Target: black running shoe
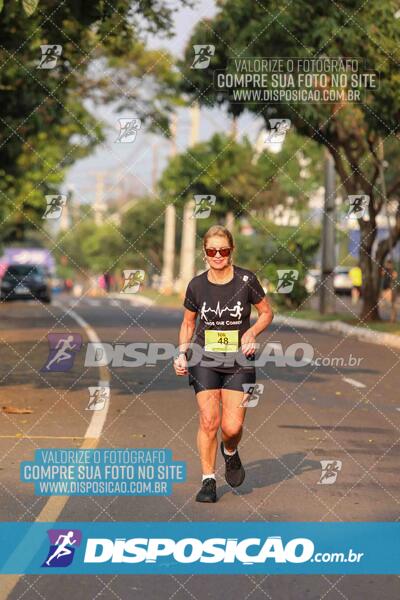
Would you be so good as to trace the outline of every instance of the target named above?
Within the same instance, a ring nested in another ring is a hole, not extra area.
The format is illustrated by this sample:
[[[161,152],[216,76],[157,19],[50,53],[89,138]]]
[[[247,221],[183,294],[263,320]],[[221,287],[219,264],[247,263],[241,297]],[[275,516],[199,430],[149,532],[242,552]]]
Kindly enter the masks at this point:
[[[207,478],[202,482],[202,486],[198,493],[197,492],[196,501],[199,502],[214,503],[217,501],[216,486],[216,480],[213,478]]]
[[[225,454],[224,449],[224,445],[221,441],[221,451],[225,461],[225,478],[228,484],[232,487],[236,487],[240,486],[243,482],[245,478],[245,471],[243,467],[237,450],[233,455],[229,455]]]

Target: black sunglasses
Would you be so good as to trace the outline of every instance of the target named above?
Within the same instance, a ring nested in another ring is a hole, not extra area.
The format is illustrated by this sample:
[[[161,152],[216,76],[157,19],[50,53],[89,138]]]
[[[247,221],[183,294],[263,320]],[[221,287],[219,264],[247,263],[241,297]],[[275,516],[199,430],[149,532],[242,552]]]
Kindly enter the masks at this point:
[[[228,247],[218,249],[214,248],[205,248],[205,252],[208,257],[214,257],[219,253],[221,257],[226,257],[230,256],[232,250],[229,246]]]

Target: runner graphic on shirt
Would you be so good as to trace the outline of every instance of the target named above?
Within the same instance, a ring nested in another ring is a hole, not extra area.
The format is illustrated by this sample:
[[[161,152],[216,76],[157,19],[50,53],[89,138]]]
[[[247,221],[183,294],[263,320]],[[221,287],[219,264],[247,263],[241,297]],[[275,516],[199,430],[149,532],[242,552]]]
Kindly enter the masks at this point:
[[[231,317],[235,318],[240,319],[243,311],[243,307],[241,301],[237,301],[237,303],[231,308],[227,306],[223,308],[220,307],[219,301],[215,309],[207,306],[205,300],[202,305],[200,313],[201,319],[209,320],[207,313],[214,313],[214,316],[218,317],[222,317],[224,312],[228,312]]]

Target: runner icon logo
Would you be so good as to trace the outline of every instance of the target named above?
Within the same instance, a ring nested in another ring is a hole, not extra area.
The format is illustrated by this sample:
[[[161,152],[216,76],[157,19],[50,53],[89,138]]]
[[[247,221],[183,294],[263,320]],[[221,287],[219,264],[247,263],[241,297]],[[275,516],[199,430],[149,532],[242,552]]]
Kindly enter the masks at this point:
[[[277,270],[278,278],[278,283],[276,287],[276,293],[286,294],[291,293],[293,289],[295,281],[297,281],[299,274],[298,270],[290,269],[288,270]]]
[[[134,117],[136,118],[122,118],[118,120],[120,130],[119,131],[117,140],[114,142],[119,143],[132,143],[136,140],[137,133],[141,128],[141,119]]]
[[[108,401],[110,396],[110,388],[107,386],[94,386],[88,388],[89,392],[89,402],[86,410],[91,410],[98,411],[103,409]]]
[[[210,44],[206,45],[193,45],[193,48],[195,55],[193,62],[191,66],[192,69],[205,69],[209,66],[211,58],[215,53],[215,46]]]
[[[342,467],[342,461],[338,460],[321,460],[320,462],[322,470],[320,480],[316,483],[321,484],[331,484],[335,483],[337,478],[338,474]]]
[[[45,212],[43,216],[44,219],[57,219],[61,216],[63,209],[66,204],[67,199],[66,195],[61,194],[57,195],[45,195],[47,205]]]
[[[62,53],[62,46],[56,44],[46,45],[48,44],[40,46],[42,54],[39,65],[36,67],[39,69],[51,69],[56,66],[58,57],[60,57]]]
[[[48,554],[45,560],[41,566],[44,567],[57,568],[69,566],[73,560],[76,548],[80,546],[82,539],[82,532],[79,530],[51,529],[47,531],[50,543]]]
[[[72,368],[76,354],[80,349],[82,345],[82,338],[80,334],[64,333],[54,333],[52,334],[48,334],[49,352],[47,362],[41,370],[43,372],[55,371],[56,372],[64,372],[68,371]]]
[[[291,126],[291,119],[279,119],[275,118],[273,119],[269,119],[269,126],[270,128],[267,132],[265,140],[265,144],[276,144],[281,145],[286,137],[286,134],[289,130]]]
[[[348,195],[349,208],[347,214],[347,218],[356,220],[363,217],[367,208],[369,204],[370,198],[368,195]]]
[[[260,395],[264,392],[264,384],[243,383],[242,386],[243,386],[244,397],[240,405],[240,407],[252,408],[257,406],[259,402]]]
[[[144,280],[145,274],[144,270],[124,270],[123,273],[124,283],[120,293],[135,293],[139,291],[140,287]]]
[[[193,218],[199,218],[203,219],[209,217],[211,212],[211,207],[215,205],[216,201],[215,195],[209,195],[195,195],[194,197],[195,201],[195,205],[193,214]]]

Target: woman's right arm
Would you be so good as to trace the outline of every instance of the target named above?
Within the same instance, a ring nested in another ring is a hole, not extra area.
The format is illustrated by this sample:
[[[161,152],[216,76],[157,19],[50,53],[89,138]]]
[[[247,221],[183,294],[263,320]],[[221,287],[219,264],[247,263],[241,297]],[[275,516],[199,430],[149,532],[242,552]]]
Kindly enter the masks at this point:
[[[196,312],[185,309],[179,335],[179,352],[186,352],[190,344],[195,328],[197,314]],[[174,361],[174,367],[177,375],[185,375],[188,373],[187,366],[187,360],[185,354],[179,354],[177,358]]]

